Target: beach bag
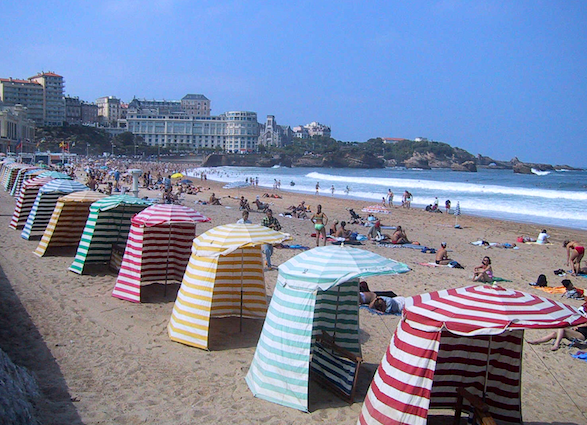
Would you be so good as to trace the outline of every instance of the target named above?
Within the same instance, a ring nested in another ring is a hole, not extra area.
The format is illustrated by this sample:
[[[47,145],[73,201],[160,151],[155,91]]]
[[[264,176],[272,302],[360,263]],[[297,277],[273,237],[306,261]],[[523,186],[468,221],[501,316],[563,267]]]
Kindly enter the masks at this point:
[[[545,275],[544,274],[540,274],[536,282],[536,286],[541,287],[547,287],[547,280]]]
[[[465,268],[456,261],[451,261],[448,265],[448,266],[454,268],[463,269]]]

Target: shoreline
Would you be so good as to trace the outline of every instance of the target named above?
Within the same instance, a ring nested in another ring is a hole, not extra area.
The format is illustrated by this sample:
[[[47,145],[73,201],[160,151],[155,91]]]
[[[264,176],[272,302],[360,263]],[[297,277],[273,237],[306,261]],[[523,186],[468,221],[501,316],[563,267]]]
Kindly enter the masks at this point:
[[[106,267],[97,267],[95,272],[80,276],[67,270],[75,254],[71,249],[59,249],[41,259],[32,253],[39,241],[38,236],[28,241],[21,238],[19,232],[8,228],[15,202],[6,192],[0,190],[0,242],[4,248],[0,255],[0,265],[11,288],[26,313],[27,322],[9,322],[11,310],[1,312],[11,330],[10,337],[0,340],[0,348],[9,353],[15,363],[26,367],[36,375],[42,392],[39,420],[44,423],[115,423],[119,424],[158,423],[162,425],[234,423],[324,423],[355,424],[372,375],[379,364],[400,319],[396,316],[380,316],[360,309],[360,337],[364,362],[354,403],[349,405],[315,383],[310,383],[310,414],[290,409],[254,397],[243,380],[252,360],[263,321],[247,320],[243,332],[239,333],[238,318],[217,319],[212,322],[209,352],[170,341],[166,329],[179,285],[169,285],[165,296],[163,285],[153,284],[142,288],[145,298],[140,305],[110,296],[117,276]],[[465,215],[458,218],[461,229],[454,229],[455,217],[395,206],[392,214],[379,216],[383,225],[402,225],[409,237],[425,246],[438,248],[441,241],[447,242],[451,257],[463,265],[465,269],[421,265],[434,261],[434,255],[414,249],[394,249],[365,242],[358,247],[407,264],[412,271],[398,276],[378,276],[367,279],[372,290],[391,290],[405,297],[438,290],[473,285],[470,275],[483,256],[490,255],[496,276],[510,280],[505,287],[560,300],[560,294],[548,294],[528,285],[541,273],[547,276],[549,286],[559,286],[562,279],[551,272],[566,267],[562,241],[567,238],[587,242],[587,232],[547,227],[553,243],[545,246],[521,244],[517,250],[473,246],[470,242],[480,239],[496,242],[514,242],[518,235],[537,236],[542,226]],[[547,425],[564,419],[570,423],[584,423],[587,409],[587,390],[583,382],[587,364],[568,355],[576,350],[565,347],[553,353],[548,344],[533,346],[525,343],[522,383],[522,401],[524,420],[537,425]],[[281,199],[270,199],[271,206],[284,231],[293,235],[288,243],[314,247],[313,226],[309,220],[292,219],[280,216],[288,207],[303,200],[314,209],[319,203],[330,220],[349,220],[349,206],[363,217],[362,208],[374,203],[315,194],[299,194],[280,190]],[[197,224],[197,235],[219,225],[236,222],[239,217],[238,198],[244,196],[251,201],[269,190],[261,187],[223,189],[223,182],[193,178],[195,184],[206,188],[199,195],[186,195],[183,204],[211,218],[213,222]],[[272,259],[273,265],[280,265],[300,252],[296,249],[276,248]],[[278,271],[265,271],[265,282],[268,296],[272,295]],[[195,202],[207,200],[213,191],[222,201],[223,206],[201,205]],[[545,335],[547,331],[531,330],[524,337],[529,340]],[[141,189],[140,197],[157,198],[161,192]],[[254,209],[249,216],[253,223],[260,223],[264,215]],[[36,344],[22,344],[22,336],[33,333]],[[571,277],[576,286],[587,287],[587,278]],[[366,235],[367,227],[349,224],[349,229]],[[451,416],[451,411],[443,410],[430,415]],[[564,300],[568,304],[579,307],[584,301]],[[575,391],[563,391],[562,383]]]

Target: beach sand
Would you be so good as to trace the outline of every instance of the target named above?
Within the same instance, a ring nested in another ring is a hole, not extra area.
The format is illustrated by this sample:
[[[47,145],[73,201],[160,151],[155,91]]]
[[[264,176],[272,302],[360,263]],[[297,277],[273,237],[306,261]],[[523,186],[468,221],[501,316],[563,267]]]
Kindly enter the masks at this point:
[[[8,226],[14,207],[14,199],[0,191],[0,291],[0,346],[16,364],[27,367],[37,378],[43,394],[39,404],[39,418],[43,424],[205,424],[212,423],[267,424],[356,423],[367,388],[393,334],[400,317],[375,315],[365,310],[360,311],[361,337],[364,361],[355,402],[351,406],[315,383],[310,384],[310,414],[254,398],[244,381],[263,322],[246,320],[243,333],[239,333],[238,318],[214,320],[211,326],[210,352],[173,342],[168,338],[166,328],[179,285],[169,285],[165,296],[161,284],[143,288],[144,302],[139,305],[111,297],[116,276],[105,267],[95,267],[89,275],[80,276],[67,270],[73,259],[75,250],[63,249],[53,255],[40,258],[32,254],[41,236],[26,240]],[[486,254],[491,257],[495,275],[513,281],[503,286],[558,299],[561,295],[550,295],[528,285],[542,273],[546,274],[550,286],[559,286],[562,278],[554,275],[553,270],[566,268],[566,253],[561,241],[570,239],[587,242],[587,233],[563,228],[548,228],[553,244],[545,246],[522,244],[515,250],[474,246],[469,243],[481,239],[492,242],[515,243],[518,235],[537,237],[540,226],[500,221],[463,215],[457,219],[462,229],[455,229],[455,216],[395,207],[392,214],[379,216],[383,225],[401,225],[411,239],[437,249],[442,241],[447,242],[451,257],[463,265],[465,269],[421,266],[421,262],[434,262],[434,255],[413,249],[396,249],[376,246],[366,241],[363,248],[408,264],[412,271],[402,275],[367,279],[372,290],[392,290],[403,296],[470,285],[473,269]],[[557,352],[550,352],[550,344],[535,346],[524,343],[522,404],[524,422],[536,425],[558,423],[587,424],[587,363],[570,357],[578,350],[564,346]],[[320,203],[330,220],[349,221],[348,207],[365,216],[360,210],[370,203],[328,196],[300,195],[281,191],[282,199],[271,199],[273,210],[283,228],[294,239],[288,243],[315,247],[311,221],[280,217],[286,208],[303,200],[313,208]],[[185,204],[212,218],[212,222],[197,225],[198,234],[218,225],[234,222],[241,216],[237,200],[242,194],[251,201],[268,190],[263,188],[223,189],[219,182],[197,182],[211,188],[196,196],[186,195]],[[293,249],[274,249],[273,264],[279,265],[301,251]],[[223,206],[195,205],[194,200],[207,200],[212,190],[222,199]],[[272,269],[265,274],[268,295],[273,293],[277,271]],[[450,411],[433,411],[428,423],[443,423]],[[548,331],[526,331],[526,339],[535,339]],[[571,278],[577,287],[587,287],[587,278]],[[263,213],[251,212],[252,223],[260,223]],[[349,224],[350,230],[366,234],[367,228]],[[580,306],[583,301],[567,300],[568,305]],[[158,196],[155,192],[142,191],[140,196]]]

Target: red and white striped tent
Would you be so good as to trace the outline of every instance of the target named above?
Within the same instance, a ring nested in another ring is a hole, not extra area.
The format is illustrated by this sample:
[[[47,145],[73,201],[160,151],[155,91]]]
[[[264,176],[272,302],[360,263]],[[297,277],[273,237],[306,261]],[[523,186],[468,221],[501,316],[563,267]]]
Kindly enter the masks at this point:
[[[211,220],[190,208],[184,206],[167,204],[157,204],[147,208],[132,218],[130,231],[117,280],[112,295],[118,298],[134,302],[140,302],[140,287],[150,282],[161,282],[167,284],[169,280],[181,282],[191,254],[191,248],[196,232],[196,223]]]
[[[21,229],[25,224],[41,187],[55,178],[51,177],[37,177],[23,183],[20,193],[17,198],[15,207],[9,227],[13,229]]]
[[[445,290],[407,298],[403,316],[375,375],[365,399],[358,424],[426,424],[429,408],[455,408],[458,387],[463,387],[483,399],[489,407],[489,412],[498,423],[522,423],[521,400],[521,370],[523,335],[524,329],[568,327],[586,323],[587,319],[575,308],[547,298],[494,286],[487,285]]]

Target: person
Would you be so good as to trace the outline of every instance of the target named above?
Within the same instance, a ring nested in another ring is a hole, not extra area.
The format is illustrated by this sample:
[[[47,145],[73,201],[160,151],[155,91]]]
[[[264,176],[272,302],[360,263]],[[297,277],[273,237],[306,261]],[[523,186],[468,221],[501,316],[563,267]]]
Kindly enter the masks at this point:
[[[311,220],[314,224],[315,229],[316,233],[316,246],[319,246],[319,242],[321,235],[324,239],[324,247],[326,244],[326,231],[325,227],[328,221],[328,218],[325,213],[322,212],[322,206],[317,204],[317,210],[315,214],[311,218]]]
[[[334,195],[335,189],[334,185],[331,185],[331,193],[333,197]]]
[[[557,330],[552,332],[541,338],[534,340],[528,341],[529,344],[535,345],[543,343],[548,342],[554,339],[553,347],[552,345],[551,349],[552,351],[556,351],[560,348],[560,344],[563,338],[565,338],[571,341],[577,341],[583,343],[585,343],[587,339],[587,325],[583,325],[578,327],[565,328],[561,328]]]
[[[264,211],[267,207],[268,209],[268,204],[266,204],[260,201],[258,194],[257,197],[255,201],[253,203],[257,206],[257,210],[260,211]]]
[[[388,189],[387,198],[387,202],[389,207],[392,207],[393,205],[393,200],[394,194],[390,188]]]
[[[539,234],[536,240],[536,243],[541,244],[548,244],[550,236],[547,233],[546,229],[543,229]]]
[[[249,219],[249,211],[247,210],[243,210],[242,213],[242,218],[237,221],[237,224],[252,224],[252,223]]]
[[[432,209],[434,210],[438,210],[439,204],[439,202],[438,197],[435,197],[435,199],[433,203]]]
[[[436,254],[435,263],[441,265],[448,265],[452,260],[448,257],[447,244],[446,242],[441,242],[441,247],[437,250]]]
[[[377,296],[370,304],[369,302],[369,307],[379,311],[383,313],[392,314],[399,314],[403,311],[405,304],[405,298],[401,296],[390,297],[388,296]]]
[[[266,209],[266,216],[262,219],[261,225],[272,229],[276,231],[281,230],[281,226],[278,220],[274,217],[271,209]],[[262,251],[265,255],[266,259],[266,265],[269,270],[274,268],[271,263],[271,257],[273,253],[273,246],[270,244],[262,244]]]
[[[319,193],[320,185],[318,181],[316,184],[316,193],[314,194],[318,195]]]
[[[334,236],[338,239],[342,241],[349,241],[350,239],[351,231],[346,229],[345,226],[346,226],[346,222],[341,220],[340,225],[340,226]]]
[[[562,297],[573,299],[578,299],[580,300],[584,299],[584,290],[579,288],[576,288],[569,279],[565,279],[561,282],[565,289],[565,293],[562,294]]]
[[[447,214],[451,213],[450,212],[451,205],[451,201],[447,199],[445,202],[445,209]]]
[[[250,211],[250,206],[247,199],[244,198],[244,196],[241,196],[240,200],[239,209],[241,210],[245,210]]]
[[[570,266],[572,262],[573,271],[571,275],[575,276],[579,274],[581,268],[580,264],[585,252],[585,248],[577,242],[573,241],[565,240],[563,243],[563,247],[565,247],[567,251],[567,260],[566,265]]]
[[[209,204],[212,205],[221,205],[220,200],[219,198],[216,198],[215,193],[212,193],[209,199]]]
[[[383,234],[381,227],[380,221],[378,219],[370,229],[367,236],[369,240],[373,240],[379,242],[390,238],[390,236],[385,234]]]
[[[329,230],[329,235],[335,235],[337,231],[338,220],[334,220]]]
[[[351,190],[349,186],[347,185],[345,189],[345,194],[348,195]]]
[[[473,281],[482,282],[493,282],[493,273],[491,265],[491,261],[489,257],[485,256],[482,260],[481,266],[475,267],[474,272]]]
[[[408,239],[406,234],[402,228],[401,226],[397,226],[396,230],[393,234],[391,238],[391,242],[395,244],[399,244],[410,243],[409,239]]]

